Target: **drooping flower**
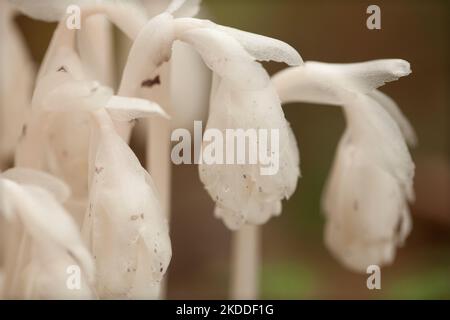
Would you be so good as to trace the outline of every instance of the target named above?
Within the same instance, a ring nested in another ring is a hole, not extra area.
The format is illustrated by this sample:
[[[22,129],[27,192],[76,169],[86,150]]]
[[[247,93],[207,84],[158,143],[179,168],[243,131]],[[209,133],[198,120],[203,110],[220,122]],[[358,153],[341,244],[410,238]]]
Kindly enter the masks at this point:
[[[69,197],[69,189],[63,182],[45,173],[25,168],[15,168],[5,171],[0,177],[1,199],[0,214],[4,217],[5,225],[2,235],[2,241],[6,244],[4,254],[5,261],[3,291],[1,295],[5,298],[38,299],[59,299],[94,298],[94,293],[92,289],[94,272],[94,266],[92,258],[82,241],[79,230],[75,222],[61,204]],[[69,282],[70,268],[77,268],[79,278],[72,288]]]
[[[114,126],[105,110],[97,112],[95,116],[97,123],[93,133],[95,138],[92,147],[90,177],[90,191],[88,212],[83,225],[83,233],[97,262],[98,274],[98,294],[103,297],[159,298],[159,284],[168,267],[171,256],[171,250],[167,219],[165,213],[161,209],[152,180],[148,174],[141,166],[137,158],[128,146],[115,131]],[[121,103],[129,103],[125,100]]]
[[[323,209],[327,218],[325,234],[326,245],[341,263],[354,271],[364,272],[370,264],[383,265],[390,264],[394,259],[396,248],[403,243],[411,229],[411,221],[407,202],[413,200],[413,184],[414,166],[406,144],[405,139],[411,144],[415,143],[416,139],[413,129],[394,102],[375,88],[411,73],[409,63],[402,60],[377,60],[368,62],[349,64],[332,64],[313,62],[306,62],[303,66],[284,70],[274,76],[273,81],[283,102],[303,102],[342,105],[347,123],[347,127],[339,143],[337,153],[323,197]]]
[[[75,49],[75,39],[76,31],[67,29],[63,20],[57,28],[39,73],[36,89],[33,98],[33,114],[28,124],[29,131],[22,141],[17,154],[17,163],[31,167],[36,166],[59,175],[72,184],[80,199],[77,211],[85,211],[84,217],[77,216],[79,223],[83,225],[83,236],[95,259],[96,269],[96,293],[101,297],[136,297],[157,298],[158,284],[167,268],[171,254],[167,222],[159,206],[155,191],[149,176],[139,163],[132,151],[116,132],[116,126],[112,121],[128,123],[140,117],[162,112],[158,106],[146,100],[113,96],[113,90],[103,86],[86,75],[86,68]]]
[[[299,173],[297,147],[289,126],[284,117],[278,98],[266,72],[256,60],[265,60],[284,61],[292,65],[300,64],[301,59],[297,52],[286,44],[280,41],[220,26],[208,21],[191,18],[174,18],[167,12],[152,19],[141,32],[132,46],[119,91],[129,92],[132,96],[139,91],[142,79],[153,78],[158,67],[170,58],[172,44],[176,39],[188,43],[200,54],[204,62],[214,72],[214,78],[208,127],[220,129],[233,128],[280,129],[280,168],[277,174],[264,176],[259,173],[260,165],[200,165],[200,176],[212,198],[217,201],[216,214],[222,218],[229,227],[235,229],[246,223],[264,223],[270,216],[281,213],[281,199],[290,195],[295,188]],[[147,68],[141,68],[139,61],[147,61]]]
[[[129,147],[117,133],[111,118],[126,122],[154,113],[162,113],[159,107],[146,100],[113,96],[110,88],[100,86],[97,82],[76,80],[76,71],[81,69],[76,56],[72,60],[65,63],[67,80],[49,90],[37,91],[42,109],[50,113],[78,112],[87,113],[90,130],[89,138],[90,144],[88,159],[89,170],[88,203],[86,214],[83,221],[83,236],[95,260],[97,270],[96,283],[97,294],[102,298],[123,297],[138,297],[157,298],[158,284],[166,270],[170,259],[171,253],[167,222],[163,213],[160,209],[151,179]],[[52,80],[59,71],[52,67],[41,80],[42,85]]]
[[[28,52],[23,38],[14,21],[17,12],[11,6],[7,1],[1,1],[0,6],[0,39],[1,43],[0,48],[0,108],[0,171],[5,170],[8,166],[12,164],[14,156],[14,150],[23,131],[23,125],[28,115],[30,104],[35,71],[35,67]]]
[[[42,96],[55,86],[69,80],[98,80],[108,77],[91,69],[91,59],[83,60],[86,55],[77,54],[77,40],[78,30],[67,29],[63,17],[54,34],[39,71],[36,87],[33,97],[31,115],[26,127],[25,133],[16,153],[16,165],[25,166],[47,171],[61,178],[71,186],[72,196],[68,204],[73,210],[80,213],[87,197],[87,178],[89,139],[89,116],[76,110],[69,110],[63,113],[53,113],[43,112],[41,104]],[[128,18],[132,19],[136,25],[140,25],[141,19],[134,15],[127,16],[127,10],[121,11],[122,5],[113,6],[112,2],[107,1],[108,5],[94,5],[83,7],[82,18],[94,17],[98,14],[107,14],[109,18],[120,26],[124,26],[123,31],[134,36],[138,33],[138,26],[129,27],[124,21]],[[61,4],[49,1],[47,11],[34,2],[25,1],[22,8],[24,12],[40,18],[57,19],[65,7]],[[131,13],[135,12],[136,6],[123,4],[124,8],[131,8]],[[47,17],[43,12],[53,12],[53,15]],[[44,80],[44,75],[48,75]]]

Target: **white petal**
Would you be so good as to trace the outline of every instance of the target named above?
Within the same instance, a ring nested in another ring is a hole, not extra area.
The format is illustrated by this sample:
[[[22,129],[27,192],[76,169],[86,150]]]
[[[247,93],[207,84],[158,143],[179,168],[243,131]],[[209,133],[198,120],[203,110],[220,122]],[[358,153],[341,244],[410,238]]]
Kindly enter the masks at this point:
[[[68,81],[68,82],[59,86],[52,90],[43,98],[42,105],[43,110],[49,111],[64,112],[74,111],[85,112],[92,112],[106,106],[112,95],[112,89],[101,86],[97,81]]]
[[[270,61],[283,62],[291,66],[296,66],[304,63],[298,52],[292,47],[286,43],[276,39],[240,30],[230,27],[218,26],[218,29],[227,33],[239,42],[247,51],[251,55],[257,60],[262,61]]]
[[[283,103],[300,101],[325,104],[332,104],[341,105],[337,92],[344,89],[355,92],[366,93],[370,93],[376,88],[386,83],[407,75],[411,72],[408,62],[400,59],[385,59],[358,63],[338,64],[315,62],[308,61],[302,66],[286,69],[274,75],[272,79]]]
[[[57,201],[61,203],[65,202],[68,198],[70,194],[70,190],[67,185],[60,180],[51,175],[44,172],[26,168],[16,167],[3,172],[1,175],[3,178],[8,179],[14,181],[19,184],[24,185],[32,185],[40,187],[47,190],[54,196]]]
[[[413,179],[415,167],[405,141],[398,126],[385,109],[370,97],[359,94],[354,95],[349,95],[341,98],[345,104],[344,109],[353,143],[364,150],[371,155],[371,160],[379,165],[392,175],[397,178],[407,197],[412,200],[414,198],[413,185]]]
[[[330,64],[318,62],[308,62],[308,67],[320,74],[323,72],[334,78],[335,77],[344,83],[340,85],[351,89],[366,93],[385,84],[385,83],[397,80],[401,77],[409,75],[411,72],[410,65],[407,61],[399,59],[382,59],[357,63],[339,64]]]
[[[326,196],[326,204],[327,222],[325,234],[325,240],[328,247],[341,262],[352,270],[364,273],[369,265],[375,264],[381,266],[390,264],[394,257],[396,248],[404,239],[410,231],[409,220],[409,214],[406,210],[407,204],[404,194],[395,178],[378,167],[372,164],[365,153],[350,144],[340,145],[331,176],[333,183],[328,185]]]
[[[408,143],[411,147],[416,146],[418,141],[417,136],[414,129],[411,124],[405,116],[401,111],[395,101],[385,94],[378,90],[374,90],[373,92],[369,93],[370,97],[376,100],[379,104],[385,108],[385,109],[396,122],[400,128],[404,137]]]
[[[233,85],[237,86],[241,89],[251,90],[266,87],[269,80],[266,72],[260,64],[254,61],[253,57],[249,55],[235,39],[224,32],[212,29],[204,28],[198,28],[183,32],[177,36],[179,39],[188,43],[196,49],[202,57],[206,65],[223,79],[228,81]]]
[[[134,292],[140,295],[144,294],[146,298],[156,298],[154,288],[161,280],[170,261],[171,251],[167,220],[159,205],[154,187],[150,177],[140,165],[138,160],[129,147],[115,132],[106,112],[99,111],[96,116],[101,127],[96,129],[97,138],[92,139],[94,143],[90,175],[90,183],[89,208],[86,214],[83,232],[86,242],[90,244],[90,248],[96,260],[97,272],[97,287],[99,295],[104,298],[121,297],[130,297]],[[144,285],[148,284],[146,291],[135,289],[136,284]]]
[[[168,119],[169,117],[159,105],[144,99],[123,97],[119,96],[112,96],[108,101],[105,108],[107,109],[113,119],[119,121],[129,121],[134,120],[139,118],[148,117],[154,115],[159,115]]]
[[[223,219],[229,229],[237,229],[246,223],[251,224],[261,224],[266,222],[269,218],[280,214],[281,210],[280,201],[284,198],[288,198],[295,190],[299,174],[299,158],[296,142],[289,125],[286,121],[277,96],[272,86],[256,91],[234,90],[224,82],[220,82],[215,85],[214,93],[212,96],[210,113],[206,130],[213,128],[219,129],[226,138],[226,129],[266,129],[270,132],[271,128],[279,131],[279,170],[273,175],[262,175],[260,170],[262,164],[203,164],[199,166],[200,177],[211,197],[216,203],[215,215]],[[271,154],[271,150],[267,149],[265,154]]]
[[[7,274],[6,295],[11,298],[75,298],[79,297],[88,298],[92,297],[89,285],[93,280],[94,266],[89,253],[82,242],[77,226],[66,211],[56,200],[53,195],[44,189],[33,185],[20,185],[7,179],[0,179],[0,183],[7,206],[15,216],[16,220],[10,220],[5,236],[10,239],[17,237],[16,230],[21,230],[24,243],[13,246],[7,246]],[[82,290],[77,291],[67,289],[67,268],[72,265],[78,265],[82,273]],[[18,263],[11,266],[11,261]],[[2,203],[2,213],[4,208]],[[16,274],[21,274],[18,278]]]

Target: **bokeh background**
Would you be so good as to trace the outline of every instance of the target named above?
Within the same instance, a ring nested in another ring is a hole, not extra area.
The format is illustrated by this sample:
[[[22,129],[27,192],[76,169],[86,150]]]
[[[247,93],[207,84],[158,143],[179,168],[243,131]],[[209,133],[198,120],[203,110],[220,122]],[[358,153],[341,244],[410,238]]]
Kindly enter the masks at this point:
[[[302,175],[297,190],[290,200],[285,202],[282,215],[269,221],[263,228],[261,298],[290,299],[383,299],[450,298],[450,20],[450,1],[398,0],[392,1],[326,0],[306,1],[284,0],[203,0],[202,15],[221,24],[281,39],[296,48],[305,60],[332,62],[354,62],[383,58],[403,58],[411,63],[413,73],[408,77],[387,85],[381,89],[397,101],[417,131],[420,145],[411,152],[416,164],[415,188],[417,200],[411,207],[414,228],[404,247],[399,250],[393,265],[382,269],[382,289],[369,291],[366,286],[367,275],[355,274],[343,268],[327,251],[323,242],[324,219],[320,206],[321,193],[333,159],[336,146],[345,125],[341,110],[337,107],[302,104],[285,105],[285,113],[293,128],[300,147]],[[196,165],[173,166],[173,190],[171,232],[173,248],[173,256],[168,278],[168,298],[211,299],[227,298],[229,294],[230,244],[230,232],[213,215],[213,204],[199,180]],[[41,61],[55,25],[39,22],[20,16],[18,20],[37,64]],[[381,30],[367,30],[366,25],[366,9],[371,3],[381,7]],[[265,65],[271,74],[286,67],[280,64],[269,63]]]

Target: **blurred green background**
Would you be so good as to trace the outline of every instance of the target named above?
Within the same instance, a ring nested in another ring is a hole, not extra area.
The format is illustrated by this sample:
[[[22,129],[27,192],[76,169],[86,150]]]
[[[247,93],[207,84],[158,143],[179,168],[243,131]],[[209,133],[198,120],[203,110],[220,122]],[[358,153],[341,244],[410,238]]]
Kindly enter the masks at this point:
[[[450,44],[450,1],[376,1],[381,9],[382,30],[367,30],[366,25],[366,8],[373,2],[354,0],[328,1],[260,0],[256,1],[220,0],[205,0],[203,4],[202,15],[218,23],[277,38],[290,44],[298,50],[304,59],[331,62],[353,62],[383,58],[403,58],[411,63],[413,73],[408,77],[387,85],[381,89],[397,101],[417,131],[420,145],[412,151],[416,166],[415,187],[417,198],[412,210],[414,228],[404,247],[399,249],[393,265],[382,269],[382,289],[369,291],[366,286],[367,275],[354,274],[337,263],[324,246],[323,237],[324,220],[320,207],[321,192],[334,157],[335,148],[345,125],[341,109],[336,107],[302,104],[285,105],[285,113],[295,132],[300,147],[302,176],[295,195],[285,203],[282,216],[272,219],[263,228],[263,262],[261,278],[261,298],[306,299],[314,298],[327,299],[383,299],[450,298]],[[168,298],[228,298],[230,262],[230,234],[221,222],[213,217],[213,204],[199,180],[196,166],[182,165],[173,168],[172,235],[173,252],[168,281]],[[19,22],[37,62],[41,60],[55,26],[20,17]],[[271,74],[286,66],[269,62],[266,66]]]

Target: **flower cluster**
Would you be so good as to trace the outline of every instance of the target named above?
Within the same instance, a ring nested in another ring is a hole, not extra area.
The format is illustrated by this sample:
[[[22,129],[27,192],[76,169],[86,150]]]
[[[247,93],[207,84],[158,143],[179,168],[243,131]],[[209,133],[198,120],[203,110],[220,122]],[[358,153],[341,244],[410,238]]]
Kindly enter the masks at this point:
[[[416,139],[413,129],[392,100],[376,88],[410,73],[409,64],[402,60],[381,60],[343,65],[303,61],[297,51],[282,41],[242,31],[192,17],[198,13],[199,1],[173,0],[163,9],[151,1],[90,0],[50,1],[13,0],[1,3],[2,75],[15,75],[1,80],[0,184],[2,194],[0,212],[2,270],[4,282],[0,284],[0,295],[6,298],[159,298],[163,279],[172,257],[168,220],[168,209],[161,198],[166,196],[158,178],[153,182],[151,175],[158,176],[158,166],[144,169],[128,144],[136,119],[151,118],[148,139],[165,139],[170,123],[185,124],[201,112],[200,96],[209,96],[207,129],[276,129],[279,134],[279,169],[274,175],[261,175],[261,164],[199,164],[200,178],[215,204],[215,214],[229,229],[236,230],[245,225],[260,225],[282,212],[282,201],[294,194],[300,174],[299,153],[295,137],[281,107],[282,103],[301,101],[342,106],[347,122],[323,199],[323,208],[327,218],[324,242],[343,264],[357,271],[364,271],[369,264],[383,265],[392,262],[396,247],[403,242],[411,229],[408,202],[414,198],[412,184],[414,168],[406,143],[414,145]],[[13,20],[18,11],[39,20],[59,22],[37,75]],[[114,89],[109,22],[124,33],[131,43],[118,87]],[[82,29],[68,29],[66,7],[74,4],[80,7]],[[67,288],[67,267],[77,265],[81,271],[81,291]],[[291,67],[271,77],[259,61],[285,62]],[[166,150],[152,147],[151,158],[167,159]],[[196,69],[190,74],[180,71],[190,67]],[[205,138],[202,147],[209,147]]]

